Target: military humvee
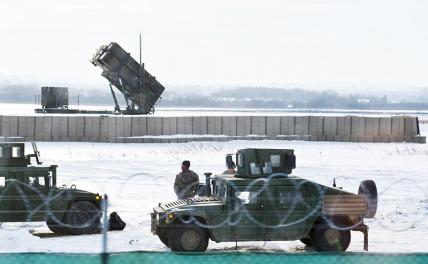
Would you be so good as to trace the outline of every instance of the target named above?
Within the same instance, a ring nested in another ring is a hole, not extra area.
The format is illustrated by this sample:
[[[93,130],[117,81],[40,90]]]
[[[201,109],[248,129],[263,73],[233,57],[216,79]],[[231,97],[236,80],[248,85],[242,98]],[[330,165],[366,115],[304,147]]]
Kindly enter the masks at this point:
[[[151,231],[159,237],[161,241],[173,251],[189,251],[202,252],[207,249],[209,238],[215,242],[236,241],[276,241],[299,240],[308,246],[312,246],[318,251],[345,251],[350,244],[351,230],[364,232],[364,249],[368,251],[368,228],[364,223],[364,218],[374,217],[377,207],[377,192],[375,183],[369,180],[361,182],[358,194],[354,194],[335,187],[328,187],[290,174],[295,167],[296,158],[292,149],[241,149],[236,153],[237,169],[235,174],[224,174],[211,177],[211,173],[206,173],[205,196],[159,204],[151,215]]]
[[[46,221],[49,229],[55,233],[66,234],[90,234],[100,232],[100,221],[101,213],[100,208],[102,197],[98,194],[76,189],[74,184],[70,188],[64,187],[57,187],[57,177],[56,173],[57,165],[53,165],[45,167],[40,166],[39,153],[33,142],[34,154],[24,155],[25,151],[25,143],[0,143],[0,222],[31,222]],[[37,166],[31,166],[31,160],[32,156],[37,160]]]

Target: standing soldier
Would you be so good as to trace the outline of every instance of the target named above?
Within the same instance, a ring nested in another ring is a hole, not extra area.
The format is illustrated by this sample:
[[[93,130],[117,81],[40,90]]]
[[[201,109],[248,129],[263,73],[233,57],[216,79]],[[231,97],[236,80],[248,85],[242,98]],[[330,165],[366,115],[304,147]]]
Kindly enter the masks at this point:
[[[225,174],[235,174],[236,172],[236,165],[234,161],[233,162],[232,154],[227,154],[226,158],[226,162],[227,170],[222,173]]]
[[[182,170],[178,175],[177,173],[174,185],[174,190],[179,200],[191,198],[195,196],[197,189],[199,185],[199,177],[196,173],[191,170],[189,170],[190,165],[190,161],[186,160],[182,162],[181,169]]]

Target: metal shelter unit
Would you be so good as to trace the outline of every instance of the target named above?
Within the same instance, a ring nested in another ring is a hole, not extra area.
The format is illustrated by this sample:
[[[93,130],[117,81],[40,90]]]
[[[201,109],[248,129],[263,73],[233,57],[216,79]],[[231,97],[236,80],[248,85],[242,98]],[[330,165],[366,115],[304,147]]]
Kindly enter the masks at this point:
[[[63,108],[67,109],[69,104],[68,88],[66,87],[41,87],[41,102],[42,108]]]

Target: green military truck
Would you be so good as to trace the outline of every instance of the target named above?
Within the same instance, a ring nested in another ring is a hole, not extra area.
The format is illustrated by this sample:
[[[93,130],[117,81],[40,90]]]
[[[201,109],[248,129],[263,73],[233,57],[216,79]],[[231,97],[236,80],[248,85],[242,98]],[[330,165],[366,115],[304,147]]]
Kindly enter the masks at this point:
[[[74,234],[72,235],[97,233],[100,231],[101,203],[102,197],[98,194],[76,189],[75,184],[69,187],[57,187],[57,165],[46,166],[40,166],[39,153],[35,144],[33,142],[34,154],[24,155],[25,151],[25,143],[0,143],[0,222],[35,222],[46,221],[49,229],[55,233],[62,234]],[[35,158],[37,162],[36,166],[31,165],[31,158]]]
[[[218,175],[212,178],[211,173],[205,173],[206,181],[203,192],[205,196],[159,204],[151,215],[151,231],[167,246],[173,251],[204,252],[207,248],[209,239],[216,242],[261,241],[282,241],[299,240],[318,251],[344,251],[348,248],[351,238],[351,231],[361,231],[364,235],[364,250],[368,250],[368,228],[364,223],[364,218],[374,217],[377,207],[377,192],[375,183],[370,180],[361,182],[357,195],[334,186],[328,187],[290,174],[296,163],[294,151],[289,149],[240,149],[236,154],[237,168],[235,173]]]

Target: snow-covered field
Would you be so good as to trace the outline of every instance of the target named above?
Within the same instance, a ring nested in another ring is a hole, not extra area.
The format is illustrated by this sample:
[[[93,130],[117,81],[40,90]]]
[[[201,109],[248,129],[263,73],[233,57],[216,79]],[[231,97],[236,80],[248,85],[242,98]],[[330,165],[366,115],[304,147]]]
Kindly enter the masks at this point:
[[[204,172],[220,172],[225,169],[224,160],[225,154],[234,152],[240,148],[252,147],[293,148],[297,157],[297,167],[293,173],[302,177],[330,186],[335,177],[337,184],[347,190],[356,192],[360,181],[367,179],[374,179],[378,185],[379,201],[378,213],[375,218],[367,220],[369,227],[369,251],[374,252],[428,252],[428,144],[396,143],[353,143],[331,142],[277,141],[232,141],[230,142],[203,142],[160,144],[115,144],[93,143],[38,143],[44,164],[58,164],[59,184],[76,184],[78,189],[84,189],[108,194],[110,198],[110,211],[117,211],[127,224],[123,232],[110,232],[108,248],[112,252],[142,250],[169,251],[157,238],[150,233],[150,212],[158,203],[176,199],[172,187],[176,173],[180,170],[181,161],[185,159],[191,160],[191,168],[202,177]],[[101,235],[92,235],[51,238],[40,238],[30,235],[29,230],[47,230],[45,223],[3,223],[0,227],[0,252],[101,252]],[[290,242],[247,242],[238,244],[239,250],[245,250],[305,252],[306,250],[298,240]],[[361,252],[363,248],[363,235],[358,232],[352,232],[352,239],[348,251]],[[230,251],[234,250],[235,243],[216,243],[211,241],[207,250],[212,251],[223,249]],[[428,134],[428,124],[422,124],[421,128],[423,136]]]

